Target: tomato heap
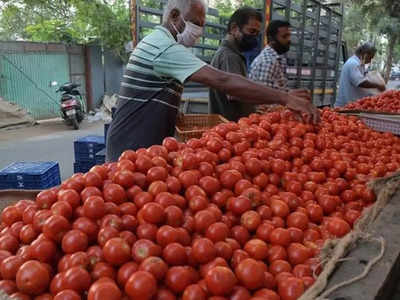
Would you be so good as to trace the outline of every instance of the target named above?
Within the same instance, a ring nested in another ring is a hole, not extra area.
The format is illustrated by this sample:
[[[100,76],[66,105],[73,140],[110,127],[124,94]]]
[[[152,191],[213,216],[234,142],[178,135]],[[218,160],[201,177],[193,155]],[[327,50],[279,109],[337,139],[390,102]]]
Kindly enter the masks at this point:
[[[348,104],[342,109],[347,110],[353,110],[372,111],[379,112],[396,113],[400,113],[400,91],[390,90],[376,96],[366,97],[354,102]]]
[[[118,162],[93,167],[87,174],[75,174],[60,186],[39,193],[35,201],[22,200],[4,210],[1,215],[0,252],[0,288],[16,299],[49,299],[172,299],[295,300],[314,283],[313,275],[321,271],[317,257],[325,239],[341,237],[348,233],[364,208],[374,202],[376,196],[365,185],[369,179],[386,175],[398,169],[400,161],[400,140],[391,134],[374,132],[356,118],[343,116],[329,110],[323,110],[321,123],[315,126],[298,122],[288,110],[260,115],[254,114],[235,123],[221,124],[206,132],[201,139],[192,139],[185,143],[179,143],[173,138],[166,138],[162,145],[123,153]]]

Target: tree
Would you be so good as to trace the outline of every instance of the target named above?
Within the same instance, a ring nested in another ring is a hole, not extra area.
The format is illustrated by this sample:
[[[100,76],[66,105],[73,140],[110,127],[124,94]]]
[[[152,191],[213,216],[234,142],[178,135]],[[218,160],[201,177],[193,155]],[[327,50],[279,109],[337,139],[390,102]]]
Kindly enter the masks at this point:
[[[366,18],[363,19],[369,21],[369,28],[374,29],[377,35],[375,36],[382,35],[387,39],[386,48],[386,55],[384,71],[384,77],[386,81],[388,81],[392,67],[394,54],[395,49],[400,40],[400,14],[397,12],[393,13],[392,9],[398,6],[398,0],[353,0],[361,9],[362,13]]]
[[[2,9],[0,17],[0,38],[3,40],[27,40],[41,42],[59,42],[68,43],[88,44],[96,42],[105,48],[112,50],[116,55],[124,61],[128,60],[125,51],[125,43],[131,40],[130,29],[130,23],[128,3],[126,0],[115,0],[111,1],[101,0],[11,0],[0,0],[0,6]]]
[[[248,6],[253,7],[258,9],[262,9],[264,6],[264,0],[239,0],[235,2],[231,0],[214,0],[214,5],[216,9],[218,9],[220,15],[229,18],[237,8],[244,6]]]

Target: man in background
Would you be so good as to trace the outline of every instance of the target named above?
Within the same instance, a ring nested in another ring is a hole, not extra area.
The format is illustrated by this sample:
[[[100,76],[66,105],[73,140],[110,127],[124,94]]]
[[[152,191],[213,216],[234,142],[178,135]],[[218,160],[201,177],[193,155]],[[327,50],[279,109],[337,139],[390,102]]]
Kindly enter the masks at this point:
[[[377,50],[373,44],[369,43],[366,43],[357,48],[354,56],[349,58],[343,66],[340,77],[338,98],[336,100],[335,107],[342,107],[349,103],[365,97],[369,95],[368,90],[363,89],[377,89],[380,91],[386,90],[385,85],[376,83],[369,81],[365,74],[367,74],[365,65],[370,63],[376,54]]]
[[[286,58],[282,56],[290,50],[291,40],[290,22],[279,20],[272,20],[269,25],[266,32],[268,44],[261,52],[252,63],[249,75],[249,79],[253,80],[275,89],[288,92],[297,96],[309,99],[310,101],[310,93],[306,90],[302,89],[298,90],[288,90],[288,81],[286,72],[287,66]],[[264,112],[268,106],[262,105],[257,106],[257,112]]]
[[[210,65],[218,69],[226,72],[238,74],[247,77],[247,71],[246,60],[242,52],[248,51],[254,49],[257,45],[258,37],[262,27],[262,14],[255,9],[250,7],[244,7],[235,11],[231,17],[228,24],[228,33],[215,54]],[[210,89],[209,100],[209,112],[213,114],[220,114],[229,120],[236,121],[242,117],[247,116],[254,111],[254,105],[243,102],[236,98],[227,94],[223,91],[214,89]]]

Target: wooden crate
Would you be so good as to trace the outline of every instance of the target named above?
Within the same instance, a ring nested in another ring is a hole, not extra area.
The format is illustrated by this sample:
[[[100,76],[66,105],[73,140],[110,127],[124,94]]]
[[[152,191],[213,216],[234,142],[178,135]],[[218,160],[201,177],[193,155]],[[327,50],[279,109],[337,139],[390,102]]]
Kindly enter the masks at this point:
[[[36,195],[41,191],[39,190],[0,190],[0,212],[6,207],[14,204],[20,200],[33,200],[33,202],[36,198]]]
[[[222,116],[217,114],[199,115],[201,114],[187,114],[177,120],[176,127],[176,133],[178,140],[184,142],[192,138],[200,138],[205,131],[219,124],[230,122]]]

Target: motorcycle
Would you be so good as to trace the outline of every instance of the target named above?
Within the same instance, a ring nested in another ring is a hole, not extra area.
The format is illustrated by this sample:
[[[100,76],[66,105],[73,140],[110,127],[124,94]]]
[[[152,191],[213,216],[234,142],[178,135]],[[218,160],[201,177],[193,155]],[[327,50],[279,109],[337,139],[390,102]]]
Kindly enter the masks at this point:
[[[79,130],[79,125],[84,118],[85,113],[84,112],[83,98],[81,94],[77,88],[81,85],[79,84],[68,82],[60,86],[56,91],[57,93],[62,92],[61,99],[61,115],[63,119],[67,125],[72,125],[75,130]],[[51,86],[57,86],[58,84],[56,81],[51,82]]]

